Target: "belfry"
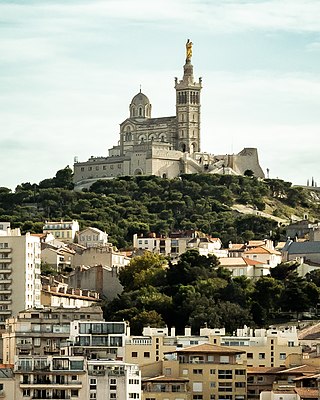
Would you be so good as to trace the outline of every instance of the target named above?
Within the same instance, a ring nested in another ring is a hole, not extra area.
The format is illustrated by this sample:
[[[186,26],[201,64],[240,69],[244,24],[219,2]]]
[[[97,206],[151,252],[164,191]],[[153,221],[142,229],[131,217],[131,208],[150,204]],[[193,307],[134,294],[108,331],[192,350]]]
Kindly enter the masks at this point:
[[[120,125],[120,137],[118,144],[109,149],[108,156],[92,157],[87,161],[83,162],[74,161],[74,181],[76,190],[89,187],[95,181],[123,176],[146,175],[153,175],[165,178],[175,178],[181,174],[192,173],[205,173],[242,174],[248,169],[252,170],[256,177],[265,177],[259,164],[257,149],[253,148],[245,148],[240,153],[231,155],[214,155],[200,150],[201,99],[202,79],[194,80],[192,60],[193,50],[193,43],[188,39],[186,43],[186,55],[182,79],[175,78],[176,104],[176,115],[172,116],[155,118],[151,116],[152,107],[148,97],[140,90],[132,99],[129,106],[129,116]]]

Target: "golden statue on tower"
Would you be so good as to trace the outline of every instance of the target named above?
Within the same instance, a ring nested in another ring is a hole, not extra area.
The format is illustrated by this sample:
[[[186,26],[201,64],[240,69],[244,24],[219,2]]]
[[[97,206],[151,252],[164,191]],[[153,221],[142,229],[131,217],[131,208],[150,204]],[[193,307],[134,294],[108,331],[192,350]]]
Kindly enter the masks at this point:
[[[192,47],[193,43],[192,43],[189,38],[186,43],[186,62],[190,62],[191,61],[192,53]]]

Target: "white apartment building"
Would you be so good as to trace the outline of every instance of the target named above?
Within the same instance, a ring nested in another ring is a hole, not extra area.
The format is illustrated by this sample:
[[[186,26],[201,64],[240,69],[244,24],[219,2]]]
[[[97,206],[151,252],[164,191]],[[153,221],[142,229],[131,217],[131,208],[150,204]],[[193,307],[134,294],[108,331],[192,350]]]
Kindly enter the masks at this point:
[[[149,251],[155,253],[161,254],[165,256],[169,256],[173,259],[177,258],[186,251],[192,249],[197,249],[200,255],[207,256],[211,254],[215,255],[217,257],[227,257],[229,251],[222,249],[222,241],[218,238],[212,238],[198,231],[186,231],[184,232],[173,232],[167,237],[157,237],[156,234],[150,234],[150,236],[143,237],[136,234],[133,235],[133,245],[134,249],[142,251]]]
[[[10,229],[7,224],[7,229],[0,231],[0,329],[5,329],[5,320],[10,317],[17,315],[19,311],[30,308],[40,306],[41,302],[41,286],[40,275],[41,271],[40,266],[41,247],[39,237],[30,234],[22,235],[19,229]],[[0,223],[3,227],[6,223]]]
[[[85,355],[93,359],[105,359],[124,360],[125,354],[125,345],[128,334],[128,323],[122,322],[90,321],[80,320],[78,321],[71,321],[70,326],[69,346],[65,350],[68,354],[75,355]]]
[[[89,227],[85,229],[78,233],[78,242],[79,244],[88,248],[91,247],[98,247],[107,245],[108,241],[108,233],[104,232],[97,228],[91,227]]]
[[[87,363],[89,386],[89,395],[88,399],[102,400],[109,399],[119,399],[124,400],[141,399],[141,374],[138,365],[134,364],[124,363],[123,361],[101,360],[88,360]]]

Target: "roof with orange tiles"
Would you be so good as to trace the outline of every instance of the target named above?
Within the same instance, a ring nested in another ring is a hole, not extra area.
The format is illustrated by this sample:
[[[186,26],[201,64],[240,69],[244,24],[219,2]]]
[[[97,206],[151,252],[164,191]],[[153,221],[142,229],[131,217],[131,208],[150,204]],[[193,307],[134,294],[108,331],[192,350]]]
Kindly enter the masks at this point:
[[[282,254],[278,251],[266,248],[265,246],[260,246],[258,247],[246,250],[245,253],[248,254],[271,254],[280,255]]]
[[[301,374],[312,375],[316,374],[318,371],[318,369],[313,366],[307,365],[301,365],[303,366],[299,366],[286,369],[277,373],[282,374],[288,374],[292,375],[297,374],[297,375]]]
[[[281,371],[287,369],[284,367],[247,367],[247,374],[275,374]]]
[[[301,399],[316,398],[318,398],[319,394],[319,393],[318,389],[314,388],[295,388],[295,392],[299,395]]]
[[[229,346],[220,346],[207,343],[203,344],[201,344],[188,347],[179,349],[173,352],[182,353],[208,353],[227,354],[242,354],[247,352],[245,351],[244,351],[228,347]]]
[[[251,266],[259,265],[263,265],[263,263],[256,260],[248,259],[250,258],[243,257],[243,258],[247,265],[253,265]]]
[[[260,265],[264,264],[260,262],[255,260],[251,260],[247,258],[243,257],[221,257],[220,259],[219,257],[220,265],[222,266],[241,267],[245,267],[249,265],[253,265],[252,266],[256,265]]]

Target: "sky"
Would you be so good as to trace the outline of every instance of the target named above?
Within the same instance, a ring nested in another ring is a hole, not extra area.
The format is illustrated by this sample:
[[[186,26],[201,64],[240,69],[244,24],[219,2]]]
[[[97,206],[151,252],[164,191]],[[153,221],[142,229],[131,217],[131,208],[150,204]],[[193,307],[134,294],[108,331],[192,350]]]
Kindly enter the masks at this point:
[[[0,185],[13,189],[22,182],[38,183],[44,179],[53,177],[58,169],[73,165],[74,157],[83,162],[91,156],[107,156],[108,150],[119,141],[119,124],[129,116],[129,105],[133,96],[142,88],[152,104],[152,117],[175,116],[175,101],[174,78],[182,79],[185,57],[185,44],[188,37],[193,43],[192,63],[196,82],[202,76],[203,84],[201,103],[201,150],[214,154],[227,154],[238,153],[245,147],[257,147],[262,170],[271,177],[302,185],[313,179],[320,186],[319,156],[320,152],[320,23],[320,0],[59,0],[0,0]]]

